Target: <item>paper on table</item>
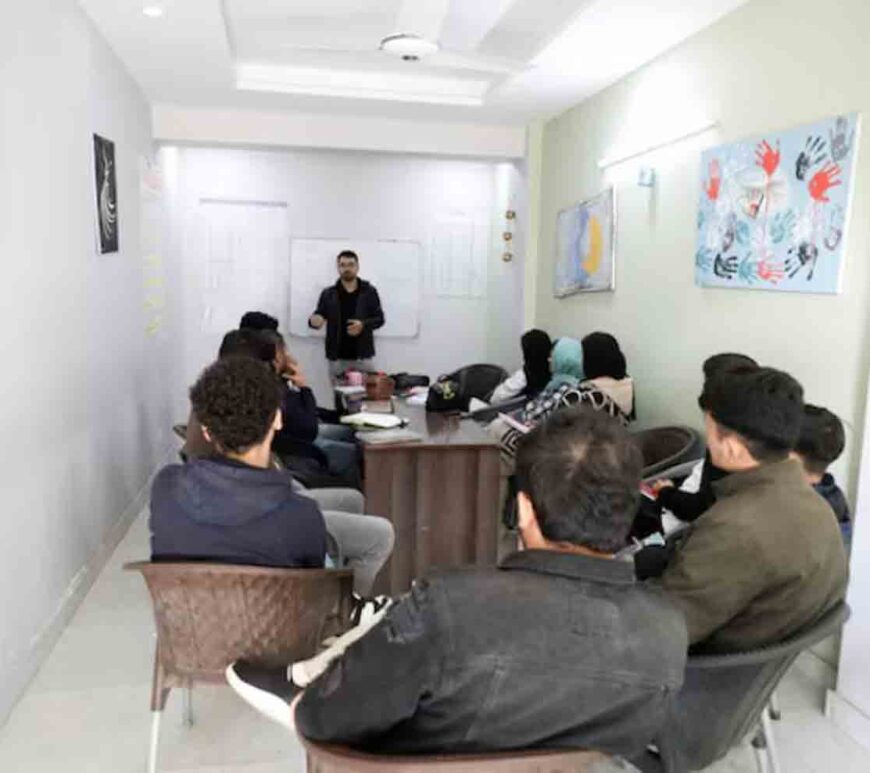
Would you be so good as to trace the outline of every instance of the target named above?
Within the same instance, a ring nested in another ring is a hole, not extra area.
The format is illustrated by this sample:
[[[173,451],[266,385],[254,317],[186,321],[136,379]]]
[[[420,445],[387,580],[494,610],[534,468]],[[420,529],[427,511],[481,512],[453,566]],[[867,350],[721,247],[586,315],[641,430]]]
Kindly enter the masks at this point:
[[[361,412],[344,416],[340,420],[342,424],[360,427],[371,427],[383,429],[389,429],[401,426],[404,421],[399,417],[392,414],[382,414],[366,412]]]

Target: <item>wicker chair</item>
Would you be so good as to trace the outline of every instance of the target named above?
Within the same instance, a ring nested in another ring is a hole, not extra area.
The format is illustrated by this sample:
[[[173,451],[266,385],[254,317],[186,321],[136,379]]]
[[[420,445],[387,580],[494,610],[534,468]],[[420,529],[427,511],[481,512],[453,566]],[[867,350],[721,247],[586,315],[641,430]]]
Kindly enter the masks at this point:
[[[194,682],[225,684],[224,670],[238,658],[270,665],[283,665],[313,656],[325,635],[342,630],[349,616],[353,576],[350,570],[288,569],[201,563],[162,563],[136,562],[125,565],[125,570],[141,572],[152,596],[157,633],[151,700],[152,726],[148,773],[156,773],[161,716],[172,688],[185,688],[185,718],[192,725],[191,689]]]
[[[597,752],[577,750],[525,750],[476,755],[388,756],[368,754],[340,746],[317,743],[300,736],[307,753],[307,773],[594,773],[599,764],[608,760],[607,756]]]

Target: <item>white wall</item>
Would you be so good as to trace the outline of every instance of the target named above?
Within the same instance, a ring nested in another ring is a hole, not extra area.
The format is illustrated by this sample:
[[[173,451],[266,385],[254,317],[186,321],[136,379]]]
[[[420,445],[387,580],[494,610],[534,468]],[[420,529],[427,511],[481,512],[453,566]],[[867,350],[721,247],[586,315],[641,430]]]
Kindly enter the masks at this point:
[[[184,230],[203,198],[287,202],[288,237],[348,237],[362,240],[407,239],[421,242],[425,265],[432,222],[446,211],[475,211],[485,220],[487,234],[501,233],[505,204],[523,180],[512,165],[486,161],[455,160],[343,151],[279,151],[183,147],[163,149],[177,162],[177,186],[174,210],[177,234]],[[377,363],[382,370],[420,372],[435,376],[465,364],[495,358],[509,366],[517,364],[521,317],[512,311],[522,307],[522,258],[508,265],[501,261],[501,244],[491,239],[487,249],[488,291],[477,299],[434,296],[424,281],[419,336],[413,339],[376,337]],[[187,248],[178,250],[185,267],[185,377],[188,384],[215,357],[221,336],[221,331],[202,332],[199,298],[208,254]],[[322,405],[331,405],[323,343],[320,338],[292,337],[288,342],[308,374]],[[286,333],[289,320],[288,305],[263,309],[277,315]],[[489,310],[498,310],[503,322],[490,341]],[[231,317],[237,320],[246,309],[240,304]],[[178,408],[179,418],[185,409],[183,393]],[[365,277],[365,255],[361,257],[361,277]]]
[[[864,0],[839,0],[825,5],[822,15],[813,0],[755,0],[601,94],[547,124],[544,131],[536,319],[553,334],[582,334],[595,329],[611,330],[621,340],[638,387],[638,411],[641,423],[700,422],[695,400],[701,385],[700,365],[706,356],[722,350],[739,350],[794,374],[804,385],[807,399],[836,411],[847,425],[847,450],[834,470],[854,503],[863,437],[868,364],[867,330],[870,307],[868,232],[870,225],[870,143],[866,130],[859,151],[843,293],[837,297],[764,292],[702,289],[693,286],[701,148],[842,113],[870,110],[870,94],[864,74],[870,65],[865,33],[870,25],[870,5]],[[553,299],[552,288],[555,221],[559,209],[603,189],[611,181],[618,187],[617,292]],[[858,514],[849,599],[856,615],[846,630],[838,693],[864,711],[864,723],[852,722],[857,736],[870,746],[870,672],[867,653],[870,642],[870,520],[864,495]],[[652,193],[635,185],[636,163],[602,175],[597,160],[653,144],[661,136],[678,134],[706,119],[720,122],[717,130],[642,160],[658,169],[658,185]]]
[[[101,557],[111,548],[133,513],[132,504],[168,447],[169,406],[167,399],[173,366],[166,331],[148,337],[143,302],[143,262],[140,249],[138,159],[151,148],[149,107],[140,92],[73,0],[31,0],[0,11],[0,91],[3,101],[0,141],[0,253],[3,257],[3,276],[0,282],[0,349],[4,362],[0,391],[0,423],[3,439],[0,484],[3,495],[0,546],[0,723],[32,674],[88,584]],[[97,132],[116,141],[121,252],[100,257],[95,248],[92,132]]]
[[[525,129],[521,126],[496,125],[404,120],[372,116],[309,114],[290,111],[272,111],[245,109],[219,109],[157,104],[152,108],[155,140],[171,143],[193,143],[203,145],[232,145],[309,148],[324,148],[452,156],[518,159],[523,158],[525,146]]]

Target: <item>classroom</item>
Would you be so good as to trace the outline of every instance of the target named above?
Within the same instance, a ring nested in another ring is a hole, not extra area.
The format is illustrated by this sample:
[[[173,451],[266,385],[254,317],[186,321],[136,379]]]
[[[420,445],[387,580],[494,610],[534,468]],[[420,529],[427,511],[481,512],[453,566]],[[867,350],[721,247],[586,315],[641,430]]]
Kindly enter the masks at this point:
[[[0,552],[0,771],[30,773],[333,773],[337,771],[839,773],[870,771],[870,515],[870,346],[870,148],[865,133],[870,3],[860,0],[331,0],[32,0],[0,9],[0,178],[4,384],[3,536]]]

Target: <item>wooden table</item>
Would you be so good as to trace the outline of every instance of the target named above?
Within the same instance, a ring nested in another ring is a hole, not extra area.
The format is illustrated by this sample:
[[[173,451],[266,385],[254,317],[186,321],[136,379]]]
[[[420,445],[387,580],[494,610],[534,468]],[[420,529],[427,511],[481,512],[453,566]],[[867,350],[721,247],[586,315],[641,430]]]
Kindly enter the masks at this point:
[[[428,413],[421,407],[413,407],[396,400],[396,413],[408,421],[408,428],[424,437],[422,442],[388,445],[364,444],[366,511],[388,518],[394,525],[396,540],[391,559],[380,573],[376,586],[376,593],[399,594],[409,589],[413,579],[423,577],[431,567],[453,567],[470,564],[496,565],[500,504],[500,477],[498,445],[483,428],[470,419]]]

